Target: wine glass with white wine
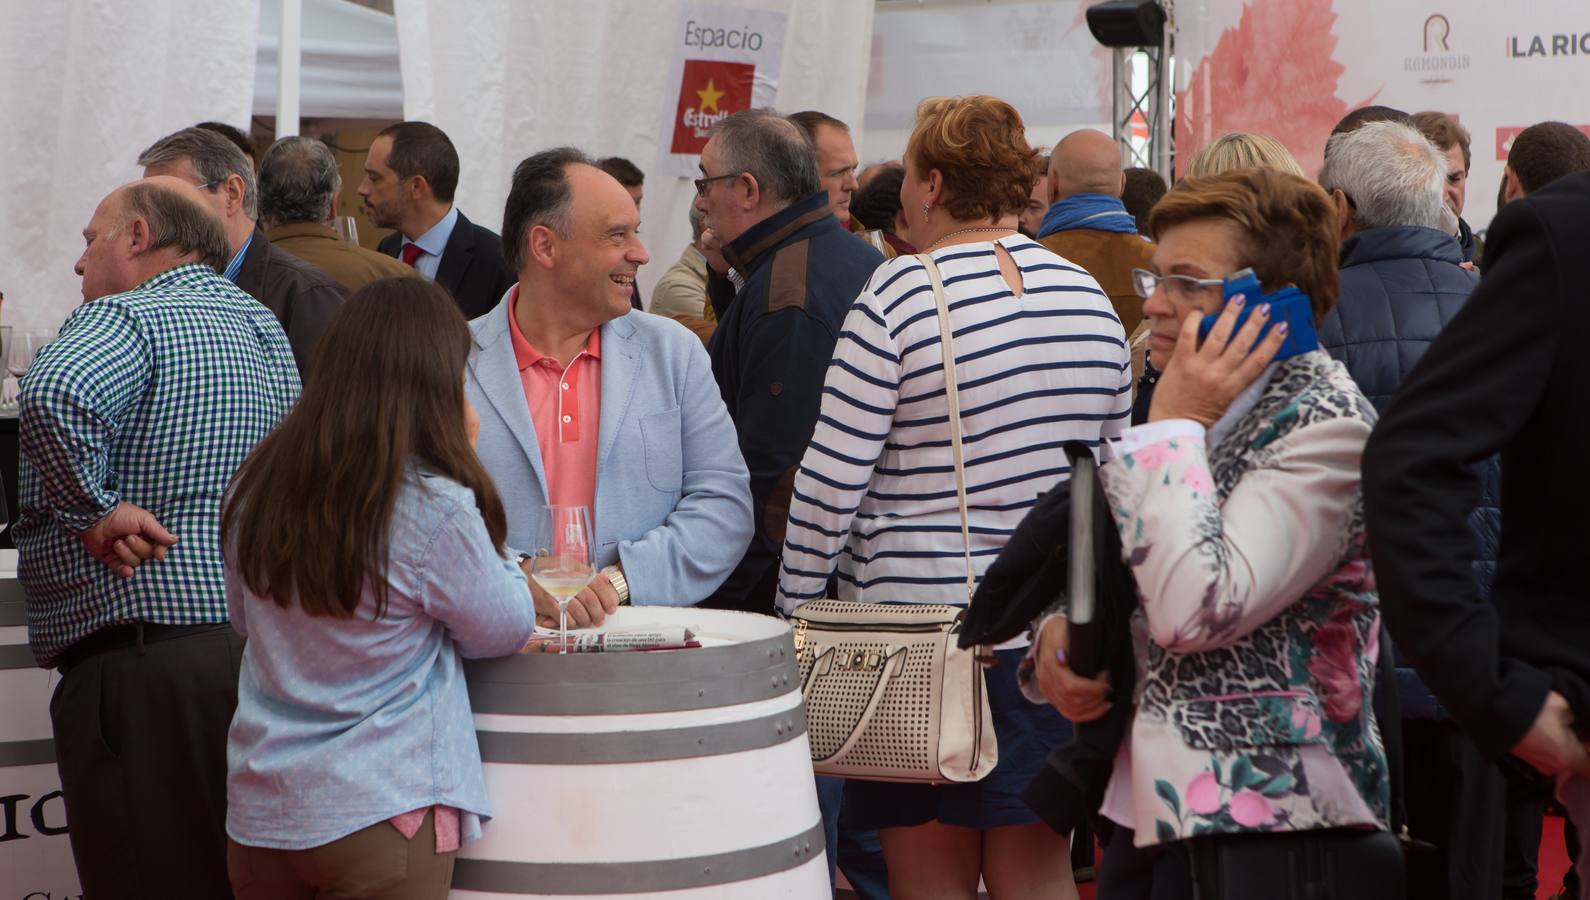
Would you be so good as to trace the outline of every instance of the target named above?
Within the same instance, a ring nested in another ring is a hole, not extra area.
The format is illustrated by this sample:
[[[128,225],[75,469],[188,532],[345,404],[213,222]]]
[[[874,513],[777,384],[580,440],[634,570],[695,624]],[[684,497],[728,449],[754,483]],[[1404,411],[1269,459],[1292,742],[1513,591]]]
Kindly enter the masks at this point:
[[[550,505],[544,508],[540,525],[540,546],[546,551],[546,555],[537,554],[531,561],[531,576],[537,584],[557,601],[560,613],[559,642],[560,653],[567,653],[567,607],[571,599],[587,586],[595,574],[589,511],[586,507]]]

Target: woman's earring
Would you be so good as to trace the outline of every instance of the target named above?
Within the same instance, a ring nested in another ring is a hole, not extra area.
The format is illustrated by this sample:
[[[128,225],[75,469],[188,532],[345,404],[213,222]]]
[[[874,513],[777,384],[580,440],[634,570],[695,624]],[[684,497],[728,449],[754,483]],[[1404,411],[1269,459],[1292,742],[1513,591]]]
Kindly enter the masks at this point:
[[[928,217],[932,204],[928,202],[925,202],[922,207],[922,212],[924,220]]]

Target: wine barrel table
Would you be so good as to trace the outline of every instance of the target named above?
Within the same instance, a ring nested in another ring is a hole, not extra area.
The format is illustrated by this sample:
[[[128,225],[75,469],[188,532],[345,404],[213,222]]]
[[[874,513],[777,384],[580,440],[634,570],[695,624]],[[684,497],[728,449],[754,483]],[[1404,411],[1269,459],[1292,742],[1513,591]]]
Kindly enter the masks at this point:
[[[688,608],[623,607],[603,627],[615,629],[689,624],[704,646],[685,650],[560,655],[531,653],[501,659],[466,661],[466,674],[493,815],[481,840],[463,845],[456,862],[451,896],[457,900],[557,897],[690,900],[797,899],[830,897],[829,877],[790,628],[775,617]]]
[[[38,668],[27,642],[26,616],[21,589],[15,575],[15,551],[0,551],[0,883],[8,897],[77,898],[81,893],[68,836],[65,807],[54,756],[49,701],[59,677],[53,671]]]

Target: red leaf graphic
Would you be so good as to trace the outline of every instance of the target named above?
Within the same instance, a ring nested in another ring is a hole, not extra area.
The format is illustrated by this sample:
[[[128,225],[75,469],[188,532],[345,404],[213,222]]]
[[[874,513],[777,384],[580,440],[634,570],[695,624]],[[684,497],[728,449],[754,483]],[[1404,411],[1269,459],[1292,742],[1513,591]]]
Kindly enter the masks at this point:
[[[1331,30],[1336,18],[1331,0],[1254,0],[1244,5],[1238,25],[1223,32],[1212,52],[1197,66],[1185,90],[1177,95],[1177,175],[1196,151],[1214,139],[1236,130],[1269,134],[1288,148],[1306,173],[1318,172],[1330,130],[1349,108],[1336,94],[1337,82],[1345,67],[1331,56],[1338,42]]]

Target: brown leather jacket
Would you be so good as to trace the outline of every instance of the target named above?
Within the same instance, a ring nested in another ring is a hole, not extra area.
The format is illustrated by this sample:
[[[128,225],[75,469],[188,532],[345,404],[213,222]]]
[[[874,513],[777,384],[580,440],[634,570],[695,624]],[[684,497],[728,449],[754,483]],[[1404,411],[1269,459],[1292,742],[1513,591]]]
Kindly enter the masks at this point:
[[[1148,268],[1156,246],[1137,234],[1112,232],[1089,229],[1074,229],[1054,233],[1040,239],[1039,243],[1089,272],[1098,282],[1108,296],[1128,336],[1132,335],[1143,318],[1143,300],[1133,289],[1130,273],[1133,268]]]

